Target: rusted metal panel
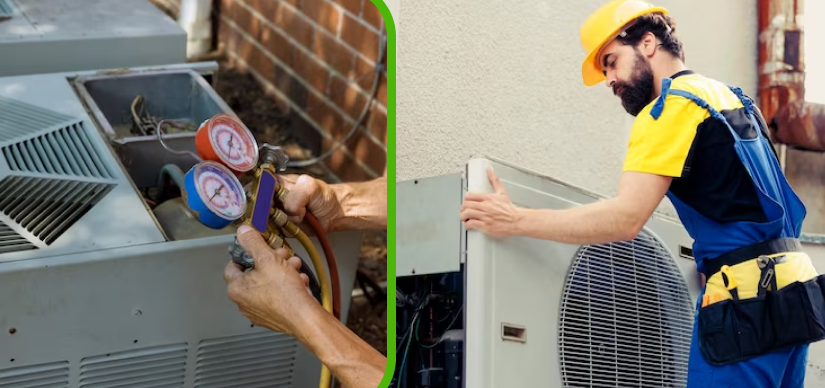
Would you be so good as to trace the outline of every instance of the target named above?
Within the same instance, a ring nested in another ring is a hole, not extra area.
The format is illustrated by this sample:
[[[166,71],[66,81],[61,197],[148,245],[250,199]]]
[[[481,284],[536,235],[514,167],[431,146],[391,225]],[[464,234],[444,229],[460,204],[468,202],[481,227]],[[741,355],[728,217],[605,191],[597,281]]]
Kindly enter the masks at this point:
[[[814,103],[798,100],[790,103],[779,110],[770,122],[772,136],[776,141],[801,149],[815,151],[825,151],[825,104]]]

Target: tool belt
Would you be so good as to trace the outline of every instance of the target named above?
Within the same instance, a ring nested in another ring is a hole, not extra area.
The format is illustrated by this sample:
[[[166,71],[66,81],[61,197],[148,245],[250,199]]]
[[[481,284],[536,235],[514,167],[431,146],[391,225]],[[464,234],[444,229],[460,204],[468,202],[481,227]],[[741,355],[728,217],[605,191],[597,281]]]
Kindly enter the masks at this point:
[[[723,365],[738,362],[786,348],[815,342],[825,338],[825,275],[819,275],[810,280],[792,282],[778,290],[775,265],[787,261],[787,256],[768,257],[787,252],[801,251],[801,245],[796,239],[778,239],[760,243],[727,253],[719,258],[709,261],[705,273],[708,279],[719,271],[732,298],[705,305],[708,297],[706,293],[698,318],[698,342],[700,350],[707,362],[714,365]],[[737,290],[736,279],[730,275],[729,267],[755,259],[760,272],[757,296],[740,300]]]

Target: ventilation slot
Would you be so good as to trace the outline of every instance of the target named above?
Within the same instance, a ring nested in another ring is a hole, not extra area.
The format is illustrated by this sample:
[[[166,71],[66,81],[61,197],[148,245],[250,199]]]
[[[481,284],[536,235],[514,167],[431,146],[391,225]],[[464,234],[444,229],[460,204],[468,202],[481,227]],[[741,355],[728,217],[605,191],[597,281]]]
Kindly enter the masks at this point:
[[[219,339],[202,341],[199,348],[196,369],[195,387],[206,387],[213,388],[236,387],[254,388],[265,387],[289,387],[292,382],[292,376],[297,349],[297,342],[293,339],[282,334],[272,333],[263,333]]]
[[[69,387],[69,363],[65,361],[61,362],[32,366],[7,369],[0,369],[0,387],[7,388],[65,388]]]
[[[560,321],[560,350],[564,387],[621,386],[646,387],[685,386],[687,379],[687,367],[693,320],[693,310],[687,285],[674,260],[660,243],[644,230],[634,241],[582,247],[575,259],[565,285]]]
[[[0,210],[14,221],[47,244],[51,244],[58,238],[105,196],[115,186],[111,184],[15,176],[10,176],[0,181]]]
[[[5,224],[0,221],[0,254],[21,251],[36,249],[37,247],[21,236]]]
[[[78,122],[56,131],[4,147],[3,153],[12,171],[25,171],[61,175],[70,175],[111,179],[112,175],[108,170],[103,162],[100,154],[90,141],[82,122]]]
[[[80,374],[80,388],[142,387],[160,387],[183,386],[185,380],[187,349],[187,343],[170,345],[85,358],[81,361]]]
[[[0,117],[4,118],[0,122],[0,142],[7,141],[23,136],[29,135],[34,132],[47,129],[74,120],[72,117],[33,105],[5,97],[0,96]],[[4,0],[0,0],[0,8],[2,8]]]
[[[9,0],[0,0],[0,21],[6,20],[12,18],[14,15],[14,10]]]

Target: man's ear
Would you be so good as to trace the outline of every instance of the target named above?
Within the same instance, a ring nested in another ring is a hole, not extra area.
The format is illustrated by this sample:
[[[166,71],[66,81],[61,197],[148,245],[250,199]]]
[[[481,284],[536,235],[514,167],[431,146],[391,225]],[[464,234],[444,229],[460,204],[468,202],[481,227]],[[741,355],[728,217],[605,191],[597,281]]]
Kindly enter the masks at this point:
[[[643,36],[639,44],[640,50],[644,56],[648,57],[648,58],[653,56],[656,50],[657,46],[657,39],[655,35],[650,32],[646,32]]]

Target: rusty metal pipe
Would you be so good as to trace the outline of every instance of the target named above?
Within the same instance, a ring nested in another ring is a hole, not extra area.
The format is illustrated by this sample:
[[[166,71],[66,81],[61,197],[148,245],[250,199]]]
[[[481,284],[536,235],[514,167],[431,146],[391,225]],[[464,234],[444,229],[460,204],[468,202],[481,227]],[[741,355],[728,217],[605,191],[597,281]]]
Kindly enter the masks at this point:
[[[778,111],[791,102],[804,99],[804,41],[803,29],[801,23],[803,12],[803,0],[758,0],[758,23],[759,33],[758,37],[759,57],[759,106],[766,120],[770,121]]]
[[[805,150],[825,152],[825,104],[814,103],[798,100],[789,103],[778,111],[769,124],[771,136],[776,142],[796,148]]]

